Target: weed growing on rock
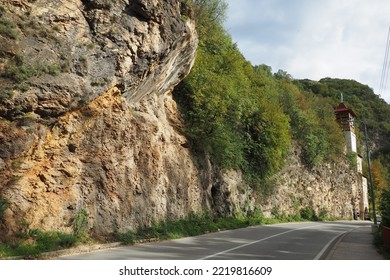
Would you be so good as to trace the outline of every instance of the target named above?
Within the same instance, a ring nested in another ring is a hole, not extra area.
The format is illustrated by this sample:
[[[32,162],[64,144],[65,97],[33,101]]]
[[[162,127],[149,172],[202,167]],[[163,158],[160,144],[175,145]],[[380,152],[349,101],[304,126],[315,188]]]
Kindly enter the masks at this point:
[[[17,39],[18,35],[18,33],[15,29],[15,25],[7,20],[1,18],[0,21],[0,35],[7,37],[11,39]]]
[[[44,74],[48,74],[52,76],[57,76],[61,71],[60,67],[54,64],[38,65],[39,64],[31,65],[26,64],[25,59],[22,55],[16,54],[10,61],[6,67],[4,72],[0,74],[1,77],[7,78],[16,83],[21,83],[25,81],[34,76],[40,76]]]
[[[0,197],[0,222],[2,221],[5,210],[8,208],[9,204],[8,200]]]
[[[88,233],[88,214],[86,210],[85,209],[81,209],[76,215],[76,216],[73,221],[73,232],[76,237],[81,240],[86,240],[89,238]]]

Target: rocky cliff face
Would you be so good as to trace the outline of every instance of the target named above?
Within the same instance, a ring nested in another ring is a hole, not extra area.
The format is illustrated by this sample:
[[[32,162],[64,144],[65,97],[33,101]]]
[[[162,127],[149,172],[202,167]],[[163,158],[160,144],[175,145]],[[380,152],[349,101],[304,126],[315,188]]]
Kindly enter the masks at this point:
[[[275,176],[273,189],[274,191],[267,201],[261,201],[264,214],[270,216],[277,214],[283,215],[284,214],[295,215],[302,207],[309,207],[314,210],[317,215],[322,213],[332,217],[351,219],[354,210],[359,211],[362,186],[361,177],[351,166],[347,160],[331,164],[325,164],[310,170],[304,165],[300,159],[301,150],[296,147],[292,149],[285,168]]]
[[[191,164],[187,150],[180,145],[185,142],[169,123],[165,109],[172,113],[171,120],[175,122],[175,109],[168,93],[189,72],[196,52],[197,35],[187,7],[180,1],[162,1],[148,0],[126,1],[79,0],[69,1],[24,1],[8,0],[2,2],[1,25],[8,30],[1,33],[1,67],[3,71],[1,76],[2,96],[0,106],[1,122],[0,145],[1,194],[12,203],[5,215],[8,229],[14,230],[23,219],[33,226],[49,229],[66,229],[77,211],[85,208],[90,214],[90,225],[96,230],[104,231],[135,226],[171,214],[176,217],[198,209],[205,203],[204,193],[198,189],[199,183],[192,184],[195,169],[190,167],[184,174],[181,170]]]
[[[256,206],[256,196],[245,183],[239,172],[218,170],[205,159],[202,169],[195,165],[183,132],[183,124],[171,94],[172,88],[189,72],[196,52],[197,38],[191,14],[184,1],[130,0],[107,1],[103,0],[32,1],[16,0],[3,0],[0,8],[0,198],[7,200],[10,204],[3,214],[0,230],[11,235],[27,223],[32,228],[50,230],[71,231],[71,222],[81,210],[87,210],[91,232],[106,233],[116,230],[123,231],[164,219],[176,219],[193,212],[210,211],[223,215],[246,212]],[[348,186],[355,183],[354,177],[347,174],[331,174],[333,167],[313,173],[297,162],[299,158],[292,155],[291,166],[278,175],[277,191],[268,202],[258,202],[257,206],[270,213],[275,206],[288,213],[298,201],[318,207],[324,202],[332,213],[348,215],[351,207],[343,203],[339,196],[353,198]]]
[[[2,34],[2,67],[6,72],[2,79],[4,84],[16,82],[22,85],[16,88],[11,85],[7,85],[13,98],[1,103],[0,109],[1,115],[13,119],[24,113],[32,112],[43,118],[57,117],[95,99],[108,89],[117,86],[129,102],[138,101],[148,93],[162,94],[168,91],[187,74],[192,64],[197,44],[194,24],[186,13],[187,9],[181,1],[133,0],[124,0],[110,1],[102,0],[44,1],[4,0],[2,4],[2,25],[10,31]]]
[[[197,180],[197,175],[187,150],[181,146],[185,141],[167,121],[167,113],[172,113],[175,109],[168,97],[152,96],[131,108],[118,89],[114,87],[95,100],[80,109],[67,113],[59,118],[52,129],[45,128],[42,137],[37,137],[14,172],[18,178],[3,190],[3,194],[13,202],[6,216],[10,228],[17,228],[20,219],[24,219],[36,228],[69,230],[69,222],[83,209],[89,213],[89,225],[94,231],[101,232],[130,228],[166,217],[176,218],[190,211],[198,211],[207,201],[206,192],[199,188],[200,184]]]

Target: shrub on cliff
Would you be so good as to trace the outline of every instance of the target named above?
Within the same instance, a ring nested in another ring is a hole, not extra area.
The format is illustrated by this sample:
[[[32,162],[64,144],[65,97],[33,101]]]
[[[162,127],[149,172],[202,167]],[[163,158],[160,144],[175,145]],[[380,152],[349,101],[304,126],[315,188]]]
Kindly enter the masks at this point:
[[[5,210],[8,208],[9,204],[8,200],[5,199],[0,197],[0,222],[2,221]]]
[[[312,207],[308,207],[308,206],[301,209],[300,210],[300,214],[301,218],[306,220],[313,221],[317,221],[318,219],[318,217],[315,211]]]
[[[72,223],[73,229],[73,234],[80,240],[85,241],[89,239],[88,230],[88,213],[85,209],[81,209],[81,210],[77,212],[76,216],[73,220],[73,225]]]

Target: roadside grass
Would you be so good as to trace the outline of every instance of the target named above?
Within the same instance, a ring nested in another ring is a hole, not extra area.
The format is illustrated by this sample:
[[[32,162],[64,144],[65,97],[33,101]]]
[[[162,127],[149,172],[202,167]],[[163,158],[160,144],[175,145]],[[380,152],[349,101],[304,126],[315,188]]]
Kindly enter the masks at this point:
[[[260,224],[262,219],[257,219],[254,217],[228,217],[224,218],[220,217],[214,217],[208,213],[204,213],[202,214],[192,214],[185,218],[176,221],[172,220],[168,220],[154,223],[150,226],[140,228],[136,231],[130,231],[123,233],[116,233],[116,239],[124,244],[132,244],[146,240],[162,240],[175,239],[190,236],[195,236],[207,233],[220,231],[223,230],[243,228],[251,225]]]
[[[4,243],[0,243],[0,258],[6,258],[19,256],[25,258],[34,258],[38,257],[41,253],[56,250],[62,249],[69,248],[73,246],[78,242],[77,237],[71,234],[57,232],[53,231],[49,231],[45,232],[38,229],[34,229],[27,232],[20,233],[19,235],[8,241]]]
[[[299,213],[292,215],[282,214],[279,216],[271,218],[264,217],[263,213],[259,210],[254,210],[253,212],[246,216],[217,217],[209,213],[192,214],[185,218],[176,221],[170,220],[163,221],[156,223],[152,223],[151,226],[139,228],[137,231],[129,231],[121,233],[115,231],[115,240],[127,245],[129,245],[150,240],[165,240],[181,238],[191,236],[195,236],[207,233],[229,230],[264,224],[272,224],[288,222],[311,221],[322,221],[337,220],[324,215],[320,218],[315,215],[309,216],[302,218]]]

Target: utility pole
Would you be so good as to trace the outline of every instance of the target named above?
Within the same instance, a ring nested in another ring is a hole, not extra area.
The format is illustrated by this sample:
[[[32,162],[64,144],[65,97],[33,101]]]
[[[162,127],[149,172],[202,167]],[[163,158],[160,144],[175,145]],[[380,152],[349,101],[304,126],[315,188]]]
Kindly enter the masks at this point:
[[[370,153],[368,143],[368,138],[367,127],[365,123],[363,121],[362,123],[364,126],[365,139],[367,156],[368,166],[369,177],[370,183],[370,189],[371,201],[373,210],[374,222],[375,226],[377,226],[376,208],[375,205],[375,198],[373,182],[371,167]]]

